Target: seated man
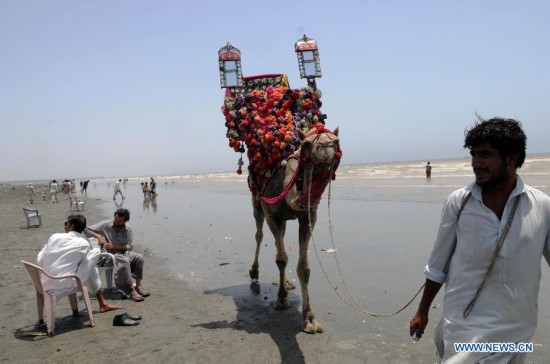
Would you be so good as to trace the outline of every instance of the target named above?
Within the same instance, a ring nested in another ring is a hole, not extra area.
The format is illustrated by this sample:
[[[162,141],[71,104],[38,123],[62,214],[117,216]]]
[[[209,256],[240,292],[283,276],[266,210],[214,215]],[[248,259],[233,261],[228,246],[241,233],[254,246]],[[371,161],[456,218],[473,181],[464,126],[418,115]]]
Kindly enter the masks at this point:
[[[90,242],[81,236],[82,231],[86,228],[86,220],[84,216],[80,215],[70,215],[65,223],[65,233],[59,233],[53,234],[38,255],[37,262],[49,275],[58,275],[77,274],[85,286],[88,286],[91,293],[95,293],[99,303],[101,313],[121,308],[121,306],[109,304],[105,299],[101,290],[101,282],[96,265],[100,255],[100,249],[96,247],[92,248]],[[75,288],[77,283],[72,279],[62,280],[54,280],[44,277],[42,284],[45,291],[54,290],[60,293],[67,292]],[[73,315],[78,315],[78,312],[73,312]]]
[[[127,295],[129,299],[135,302],[139,302],[143,301],[145,297],[149,296],[142,287],[143,269],[144,262],[142,254],[130,251],[133,249],[133,234],[131,228],[126,225],[130,218],[130,212],[126,209],[120,208],[114,214],[114,219],[101,222],[88,227],[85,231],[85,235],[95,237],[100,244],[104,244],[107,252],[114,254],[117,261],[115,267],[115,283],[117,287]],[[133,276],[136,280],[135,289],[132,280]]]

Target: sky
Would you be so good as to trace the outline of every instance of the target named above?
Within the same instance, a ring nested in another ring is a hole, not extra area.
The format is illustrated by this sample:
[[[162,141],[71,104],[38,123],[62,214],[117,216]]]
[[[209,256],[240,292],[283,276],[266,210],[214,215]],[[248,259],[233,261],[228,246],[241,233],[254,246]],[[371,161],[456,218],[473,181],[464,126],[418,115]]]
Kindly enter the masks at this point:
[[[292,88],[304,87],[307,81],[300,79],[294,43],[305,34],[318,42],[323,78],[317,79],[328,129],[339,127],[344,164],[417,160],[421,161],[468,156],[463,146],[464,130],[474,124],[477,114],[486,119],[497,116],[521,120],[528,137],[528,153],[550,152],[550,47],[550,2],[543,0],[354,0],[204,1],[133,0],[0,0],[0,181],[102,177],[153,176],[235,171],[239,155],[229,148],[221,110],[224,92],[219,85],[217,51],[228,42],[241,50],[243,76],[271,73],[287,73]]]

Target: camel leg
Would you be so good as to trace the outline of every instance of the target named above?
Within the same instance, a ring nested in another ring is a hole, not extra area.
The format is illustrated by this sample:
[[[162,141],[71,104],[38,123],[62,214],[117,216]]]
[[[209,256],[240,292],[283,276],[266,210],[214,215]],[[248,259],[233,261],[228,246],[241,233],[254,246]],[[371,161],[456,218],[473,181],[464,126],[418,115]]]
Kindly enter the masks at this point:
[[[253,280],[258,280],[259,276],[259,256],[260,246],[263,239],[263,226],[265,219],[265,215],[261,206],[255,199],[255,196],[252,196],[253,211],[256,224],[256,234],[255,232],[256,247],[254,259],[251,269],[249,271],[250,278]]]
[[[308,287],[310,275],[310,271],[307,252],[308,248],[308,244],[311,237],[311,232],[309,226],[309,220],[307,216],[299,218],[299,258],[297,268],[297,272],[300,282],[302,297],[302,309],[303,331],[310,334],[321,333],[323,329],[319,322],[316,320],[315,315],[310,306],[310,303]],[[312,230],[316,221],[316,211],[311,211],[311,218]]]
[[[280,275],[280,281],[277,301],[275,303],[275,308],[280,310],[289,308],[290,306],[287,296],[288,296],[286,281],[287,281],[285,272],[288,261],[288,257],[284,248],[284,234],[286,223],[280,217],[268,216],[266,220],[269,227],[275,239],[276,251],[277,249],[276,258],[276,263],[279,269]]]
[[[285,273],[285,278],[284,280],[286,289],[289,290],[294,290],[296,287],[288,278],[286,275],[286,271]],[[286,221],[283,221],[282,233],[282,237],[284,238],[286,231]],[[284,242],[283,244],[283,250],[284,248]]]

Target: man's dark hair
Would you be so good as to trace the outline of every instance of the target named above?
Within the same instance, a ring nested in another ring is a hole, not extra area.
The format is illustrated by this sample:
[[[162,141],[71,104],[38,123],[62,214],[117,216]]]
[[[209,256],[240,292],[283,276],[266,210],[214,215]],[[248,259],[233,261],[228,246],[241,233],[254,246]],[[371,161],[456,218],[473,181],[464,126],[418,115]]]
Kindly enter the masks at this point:
[[[518,153],[519,157],[514,167],[521,168],[526,156],[526,146],[527,138],[523,130],[520,122],[513,119],[507,119],[496,117],[488,120],[484,120],[478,116],[478,120],[472,128],[465,131],[465,139],[464,148],[470,149],[475,146],[485,143],[489,143],[494,148],[498,150],[503,159],[512,154]]]
[[[121,209],[116,210],[114,215],[121,217],[122,217],[126,220],[124,221],[129,221],[130,219],[130,214],[129,210],[123,208],[119,208]]]
[[[67,220],[67,221],[73,225],[74,231],[81,233],[85,230],[87,222],[85,217],[82,215],[70,215]]]

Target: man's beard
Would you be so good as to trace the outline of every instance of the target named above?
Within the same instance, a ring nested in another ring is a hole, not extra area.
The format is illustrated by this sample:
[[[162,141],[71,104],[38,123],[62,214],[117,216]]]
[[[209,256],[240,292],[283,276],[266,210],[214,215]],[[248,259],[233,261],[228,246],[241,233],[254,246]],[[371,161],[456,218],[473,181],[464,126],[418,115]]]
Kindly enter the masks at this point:
[[[506,164],[502,163],[497,175],[496,176],[492,176],[489,180],[483,182],[479,182],[476,178],[476,184],[481,187],[493,187],[507,180],[508,176],[507,173]]]

